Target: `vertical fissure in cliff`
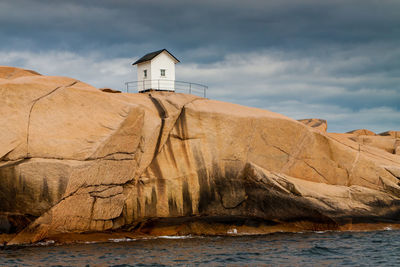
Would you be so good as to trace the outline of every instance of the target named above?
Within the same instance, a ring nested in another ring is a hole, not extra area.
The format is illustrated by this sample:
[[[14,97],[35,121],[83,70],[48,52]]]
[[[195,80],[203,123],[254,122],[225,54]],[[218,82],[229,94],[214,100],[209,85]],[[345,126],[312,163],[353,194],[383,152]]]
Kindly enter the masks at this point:
[[[165,125],[165,119],[167,118],[167,114],[166,110],[160,102],[150,94],[149,95],[149,96],[156,109],[158,112],[161,119],[161,124],[159,133],[156,145],[154,151],[153,159],[155,158],[158,153],[161,143],[162,135]]]

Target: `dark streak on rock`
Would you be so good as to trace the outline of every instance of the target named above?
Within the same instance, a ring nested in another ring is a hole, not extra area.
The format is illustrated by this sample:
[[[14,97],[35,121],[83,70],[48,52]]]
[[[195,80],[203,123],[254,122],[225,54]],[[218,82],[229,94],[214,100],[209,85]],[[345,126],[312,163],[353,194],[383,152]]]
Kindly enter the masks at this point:
[[[169,211],[169,215],[172,217],[175,217],[180,215],[179,213],[175,199],[171,197],[169,197],[168,202]]]
[[[66,190],[68,183],[68,178],[63,176],[60,176],[59,178],[57,191],[58,199],[62,199],[63,196],[66,191]]]
[[[141,207],[140,200],[138,197],[136,202],[137,204],[137,216],[138,218],[142,216]]]
[[[148,217],[156,217],[157,215],[157,194],[155,189],[153,186],[151,196],[150,202],[147,198],[146,200],[145,205],[145,216]]]
[[[199,184],[200,190],[200,195],[198,207],[198,211],[201,213],[207,213],[208,209],[208,206],[214,204],[212,203],[216,201],[215,192],[215,187],[210,180],[208,176],[207,169],[206,171],[205,167],[199,167],[201,168],[197,169],[197,173]],[[195,147],[193,149],[193,153],[196,164],[196,166],[206,166],[203,158],[200,151]]]
[[[212,175],[215,182],[216,190],[219,196],[221,206],[225,209],[234,209],[240,206],[246,199],[246,195],[244,189],[243,178],[240,172],[243,167],[239,160],[238,162],[228,162],[228,167],[222,175],[219,165],[214,162],[213,167]]]
[[[47,179],[46,177],[43,177],[42,181],[42,185],[40,197],[40,201],[45,201],[49,203],[52,203],[52,199],[50,194],[48,186]]]
[[[163,177],[161,168],[160,167],[157,157],[153,159],[152,164],[151,164],[154,175],[158,178],[156,179],[157,187],[157,188],[160,195],[164,195],[165,193],[165,181],[164,179],[160,179]]]
[[[192,205],[192,200],[191,195],[189,190],[189,186],[187,181],[184,181],[183,184],[182,192],[183,206],[183,215],[188,216],[193,214]]]

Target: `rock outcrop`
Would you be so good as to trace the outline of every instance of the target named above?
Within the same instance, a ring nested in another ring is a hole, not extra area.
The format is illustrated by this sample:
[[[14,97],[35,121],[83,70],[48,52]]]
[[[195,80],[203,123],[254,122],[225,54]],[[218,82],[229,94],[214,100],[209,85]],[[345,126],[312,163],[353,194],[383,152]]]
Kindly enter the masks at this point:
[[[377,135],[373,132],[369,130],[365,129],[356,129],[358,130],[354,130],[347,132],[350,134],[352,134],[358,136],[373,136]]]
[[[99,90],[104,92],[111,93],[121,93],[121,91],[112,89],[110,88],[100,88]]]
[[[390,136],[394,138],[400,139],[400,131],[387,131],[382,133],[378,134],[381,136]]]
[[[316,129],[318,129],[324,132],[328,131],[327,130],[327,121],[322,119],[317,119],[313,118],[311,119],[307,119],[297,120],[300,122],[304,123],[304,124]]]
[[[297,121],[276,113],[178,93],[154,92],[143,94],[107,93],[72,78],[43,76],[29,71],[0,67],[1,120],[0,145],[0,231],[12,234],[7,244],[17,244],[35,242],[62,234],[114,231],[134,232],[148,234],[203,234],[222,233],[231,227],[243,229],[285,229],[289,224],[299,229],[340,229],[345,225],[366,222],[400,222],[400,156],[388,150],[386,144],[382,147],[351,134],[333,134],[309,127]],[[388,140],[398,142],[393,136],[372,136]]]
[[[396,138],[396,135],[386,134],[388,135],[371,135],[369,134],[365,135],[353,134],[345,133],[347,134],[332,133],[328,133],[329,136],[341,138],[348,139],[357,143],[361,145],[378,148],[385,151],[389,152],[391,154],[395,154],[400,155],[400,136]],[[394,132],[393,130],[389,132]]]

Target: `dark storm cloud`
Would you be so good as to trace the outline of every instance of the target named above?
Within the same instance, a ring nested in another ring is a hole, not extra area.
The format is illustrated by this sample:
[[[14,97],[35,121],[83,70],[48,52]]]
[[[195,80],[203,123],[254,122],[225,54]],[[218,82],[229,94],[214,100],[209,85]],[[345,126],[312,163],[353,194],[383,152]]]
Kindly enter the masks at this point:
[[[2,40],[8,40],[2,43],[3,48],[8,43],[15,45],[22,39],[28,40],[27,46],[39,49],[72,49],[76,51],[98,48],[107,49],[110,45],[129,44],[134,48],[144,51],[161,45],[181,51],[204,47],[215,48],[220,56],[209,59],[221,59],[221,50],[233,52],[246,51],[268,47],[284,47],[288,49],[304,49],[310,53],[315,45],[322,44],[345,44],[349,45],[361,42],[390,41],[399,41],[400,2],[394,1],[354,1],[208,1],[58,1],[34,1],[20,0],[0,3],[0,19]],[[111,50],[112,54],[127,54],[128,50],[120,51]]]
[[[302,116],[328,117],[337,124],[332,130],[351,130],[339,119],[350,119],[359,120],[377,131],[389,126],[396,128],[400,121],[400,1],[346,0],[327,1],[313,0],[230,1],[226,0],[210,1],[145,0],[141,1],[103,0],[91,1],[18,0],[0,2],[0,63],[32,68],[48,74],[73,76],[98,86],[118,87],[127,79],[132,79],[129,62],[147,52],[165,47],[182,59],[177,77],[210,84],[210,97],[242,104],[266,108],[298,118]],[[372,117],[373,112],[381,115]]]

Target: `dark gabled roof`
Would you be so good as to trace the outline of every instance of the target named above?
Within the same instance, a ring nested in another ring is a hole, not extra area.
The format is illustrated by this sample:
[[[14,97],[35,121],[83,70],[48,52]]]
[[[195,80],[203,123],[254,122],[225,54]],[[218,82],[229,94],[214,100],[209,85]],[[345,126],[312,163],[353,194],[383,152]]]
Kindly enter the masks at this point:
[[[166,49],[162,49],[154,52],[149,53],[145,55],[131,65],[134,65],[148,61],[152,60],[154,58],[160,54],[165,51],[166,52],[178,62],[181,62],[167,50]]]

